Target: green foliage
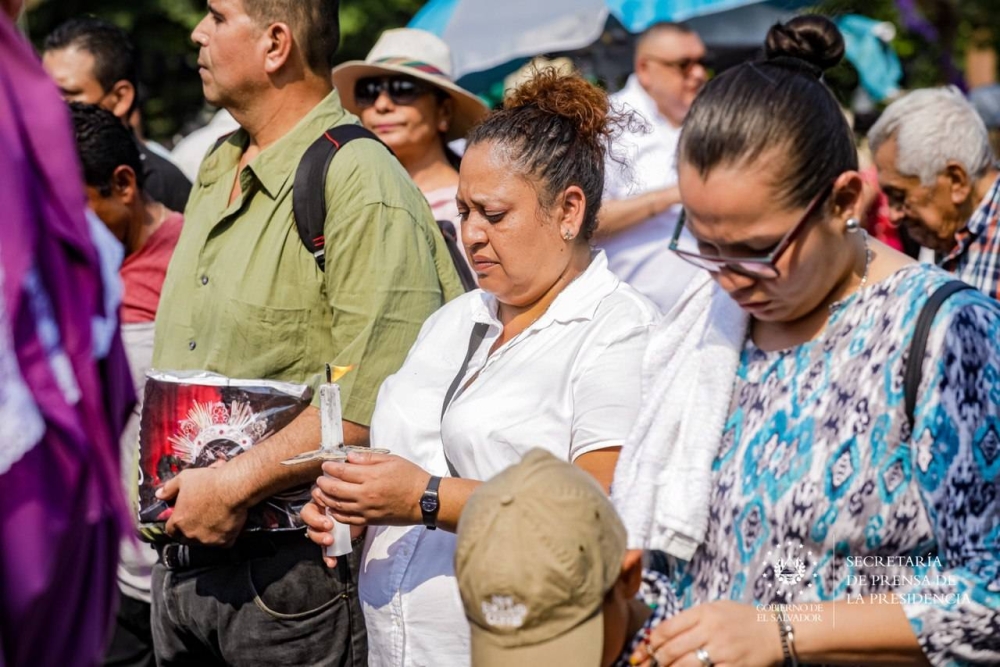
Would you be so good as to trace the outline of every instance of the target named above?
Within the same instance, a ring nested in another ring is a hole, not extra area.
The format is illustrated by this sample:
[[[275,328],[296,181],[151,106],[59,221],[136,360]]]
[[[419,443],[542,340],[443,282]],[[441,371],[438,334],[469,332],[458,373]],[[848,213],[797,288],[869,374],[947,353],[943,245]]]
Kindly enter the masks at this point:
[[[340,55],[343,60],[363,59],[374,44],[381,32],[389,28],[404,27],[424,4],[426,0],[341,0],[341,27],[342,37]]]
[[[146,90],[144,107],[147,133],[150,137],[168,143],[207,118],[196,68],[197,52],[190,40],[190,32],[206,12],[204,0],[36,0],[28,16],[29,32],[37,44],[58,24],[71,17],[89,13],[111,20],[131,32],[139,48],[140,78]],[[931,43],[901,27],[893,44],[904,65],[904,87],[913,88],[944,83],[949,79],[942,66],[949,54],[961,68],[965,49],[971,43],[991,42],[1000,47],[1000,13],[997,9],[999,0],[916,0],[920,10],[938,29],[941,37]],[[426,0],[341,0],[342,42],[340,60],[362,59],[384,29],[405,26]],[[900,25],[900,17],[894,0],[817,0],[817,11],[829,15],[857,13]],[[846,64],[828,74],[828,79],[845,103],[857,84],[857,73]]]
[[[170,144],[180,135],[208,119],[209,111],[205,107],[196,65],[197,50],[190,39],[190,33],[205,14],[205,0],[42,0],[29,11],[27,24],[31,38],[38,47],[47,34],[66,19],[90,13],[113,22],[130,32],[138,49],[140,82],[144,90],[144,117],[146,133],[150,138]],[[424,4],[424,0],[341,0],[342,39],[340,53],[341,60],[363,59],[383,29],[404,26]]]
[[[938,40],[929,41],[904,27],[895,0],[825,0],[817,6],[821,13],[832,15],[855,13],[894,23],[899,30],[893,45],[904,66],[904,88],[910,89],[952,83],[943,65],[949,55],[960,70],[964,65],[965,50],[974,40],[982,47],[983,37],[995,48],[1000,47],[1000,12],[997,0],[916,0],[916,5],[922,16],[932,24],[939,34]]]

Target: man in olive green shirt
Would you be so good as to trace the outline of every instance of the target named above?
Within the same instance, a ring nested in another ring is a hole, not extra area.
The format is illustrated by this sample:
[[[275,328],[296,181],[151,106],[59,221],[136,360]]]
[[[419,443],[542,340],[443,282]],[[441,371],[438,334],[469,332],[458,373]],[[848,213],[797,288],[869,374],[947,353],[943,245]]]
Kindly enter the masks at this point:
[[[340,33],[335,0],[210,0],[208,14],[193,32],[206,99],[230,111],[242,127],[204,161],[187,208],[185,226],[169,269],[158,313],[153,364],[160,370],[207,370],[233,377],[320,383],[326,364],[356,367],[341,380],[345,443],[368,445],[368,428],[380,382],[400,366],[426,317],[463,289],[423,196],[389,152],[375,141],[361,140],[345,145],[331,164],[326,186],[326,269],[323,273],[300,239],[293,218],[291,193],[295,170],[306,148],[330,126],[358,121],[343,110],[328,75]],[[220,467],[184,471],[161,488],[158,496],[174,505],[165,532],[189,546],[167,547],[154,571],[153,631],[159,665],[216,662],[222,664],[365,664],[365,638],[356,592],[357,558],[345,558],[332,573],[324,568],[319,550],[298,532],[241,535],[248,508],[286,490],[314,481],[321,472],[318,466],[281,466],[279,461],[320,446],[320,413],[312,406],[285,429]]]

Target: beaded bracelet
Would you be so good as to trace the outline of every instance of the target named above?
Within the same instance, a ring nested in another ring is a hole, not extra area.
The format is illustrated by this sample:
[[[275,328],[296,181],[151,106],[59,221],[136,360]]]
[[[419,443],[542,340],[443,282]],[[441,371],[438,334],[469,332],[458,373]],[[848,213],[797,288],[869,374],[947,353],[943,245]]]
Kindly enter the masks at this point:
[[[787,615],[784,611],[779,611],[778,616],[778,622],[785,667],[798,667],[799,663],[794,650],[794,629]]]

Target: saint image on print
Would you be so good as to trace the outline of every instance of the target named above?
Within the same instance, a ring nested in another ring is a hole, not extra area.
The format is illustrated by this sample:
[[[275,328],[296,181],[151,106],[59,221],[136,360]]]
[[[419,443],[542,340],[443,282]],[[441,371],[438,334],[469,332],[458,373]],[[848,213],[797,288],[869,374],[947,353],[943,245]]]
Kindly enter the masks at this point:
[[[155,497],[156,490],[184,469],[208,467],[229,461],[285,427],[308,406],[312,397],[312,390],[305,385],[258,380],[239,380],[209,373],[177,373],[150,371],[146,385],[139,440],[139,519],[144,537],[154,542],[163,537],[163,526],[170,516],[172,507]],[[302,505],[309,500],[309,489],[305,487],[290,490],[271,498],[250,510],[245,531],[297,529],[301,526],[298,515]]]

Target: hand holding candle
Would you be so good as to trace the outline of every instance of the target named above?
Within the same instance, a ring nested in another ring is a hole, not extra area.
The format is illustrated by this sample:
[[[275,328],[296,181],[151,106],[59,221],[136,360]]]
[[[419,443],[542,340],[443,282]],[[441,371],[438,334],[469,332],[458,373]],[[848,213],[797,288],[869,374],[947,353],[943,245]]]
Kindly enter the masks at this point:
[[[320,387],[321,435],[321,448],[323,452],[333,453],[345,451],[339,385],[334,384],[331,369],[328,364],[327,369],[327,378],[328,382]],[[331,518],[333,526],[331,533],[333,537],[333,544],[325,548],[325,556],[330,557],[337,557],[351,553],[352,549],[350,527]],[[327,509],[328,517],[331,512]]]

